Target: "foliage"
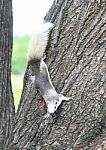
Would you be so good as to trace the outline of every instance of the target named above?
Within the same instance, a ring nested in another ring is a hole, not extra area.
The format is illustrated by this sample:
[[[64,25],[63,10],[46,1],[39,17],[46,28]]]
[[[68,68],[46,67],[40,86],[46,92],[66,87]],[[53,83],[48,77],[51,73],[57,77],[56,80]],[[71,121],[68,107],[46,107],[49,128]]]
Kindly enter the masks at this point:
[[[26,67],[27,52],[29,40],[29,36],[27,35],[20,37],[19,36],[15,36],[13,40],[13,47],[12,62],[12,73],[15,74],[20,74],[21,72],[21,75],[24,71]]]
[[[27,35],[23,35],[25,36],[15,36],[13,39],[13,46],[12,61],[12,87],[14,98],[15,102],[14,100],[16,110],[17,110],[19,101],[20,99],[21,94],[22,90],[23,75],[21,74],[23,74],[25,69],[26,69],[27,57],[27,52],[29,40],[29,36]]]
[[[17,110],[20,98],[22,90],[23,83],[22,79],[23,81],[23,75],[20,75],[12,74],[12,87],[14,99],[15,106],[15,110]]]

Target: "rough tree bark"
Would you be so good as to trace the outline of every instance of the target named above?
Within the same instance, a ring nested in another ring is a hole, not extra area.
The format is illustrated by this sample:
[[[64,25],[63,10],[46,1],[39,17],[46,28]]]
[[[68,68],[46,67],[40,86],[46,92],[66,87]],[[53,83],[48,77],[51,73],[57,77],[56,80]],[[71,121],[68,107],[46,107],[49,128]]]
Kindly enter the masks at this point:
[[[70,96],[73,98],[67,102],[63,102],[57,111],[53,116],[53,123],[48,119],[44,120],[43,116],[46,112],[46,109],[41,109],[42,99],[41,95],[35,88],[30,79],[30,75],[34,73],[28,65],[25,75],[22,94],[20,104],[17,113],[15,117],[15,127],[12,134],[13,138],[10,143],[6,149],[11,150],[72,150],[70,149],[77,150],[99,150],[106,149],[105,145],[106,131],[106,43],[106,4],[105,0],[56,0],[53,4],[47,15],[46,14],[45,20],[53,22],[55,25],[51,33],[49,42],[46,51],[46,58],[45,60],[48,66],[51,77],[54,85],[57,91],[64,93],[64,95]]]
[[[11,87],[11,63],[12,45],[12,34],[13,36],[12,29],[12,1],[10,0],[0,0],[0,150],[4,150],[6,146],[9,142],[10,143],[12,136],[11,134],[13,129],[14,121],[15,110],[14,108],[12,92]]]

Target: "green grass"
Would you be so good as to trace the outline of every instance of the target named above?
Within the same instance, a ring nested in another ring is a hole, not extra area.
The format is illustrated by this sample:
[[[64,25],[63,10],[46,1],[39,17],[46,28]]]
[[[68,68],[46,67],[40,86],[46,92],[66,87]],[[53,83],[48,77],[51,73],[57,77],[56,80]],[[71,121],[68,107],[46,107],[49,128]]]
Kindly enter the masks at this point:
[[[29,41],[29,36],[26,35],[21,37],[15,36],[13,39],[13,46],[12,61],[12,73],[17,74],[23,73],[26,68],[27,58],[27,52]]]
[[[14,98],[15,109],[17,110],[20,98],[22,92],[23,82],[23,75],[16,75],[12,74],[12,87]]]

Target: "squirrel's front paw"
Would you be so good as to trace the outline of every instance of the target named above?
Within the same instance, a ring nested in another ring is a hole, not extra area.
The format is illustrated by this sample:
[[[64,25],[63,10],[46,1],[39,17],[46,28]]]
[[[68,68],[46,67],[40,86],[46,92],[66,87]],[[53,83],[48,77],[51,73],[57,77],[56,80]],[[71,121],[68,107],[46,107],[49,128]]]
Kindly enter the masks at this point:
[[[51,114],[47,112],[43,117],[44,120],[49,120],[50,123],[54,122],[53,121],[52,115]]]
[[[34,84],[35,80],[35,76],[30,76],[30,79]]]

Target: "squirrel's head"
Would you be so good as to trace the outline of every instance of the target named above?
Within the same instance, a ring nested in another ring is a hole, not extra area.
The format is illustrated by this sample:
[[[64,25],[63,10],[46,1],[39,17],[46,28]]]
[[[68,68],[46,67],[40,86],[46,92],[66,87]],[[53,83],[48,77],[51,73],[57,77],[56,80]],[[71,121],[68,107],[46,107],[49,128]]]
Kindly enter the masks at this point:
[[[57,96],[50,98],[52,99],[48,102],[47,107],[47,109],[48,113],[53,114],[55,112],[62,102],[62,101],[67,100],[65,101],[70,100],[70,97],[66,97],[61,94],[58,94]]]

